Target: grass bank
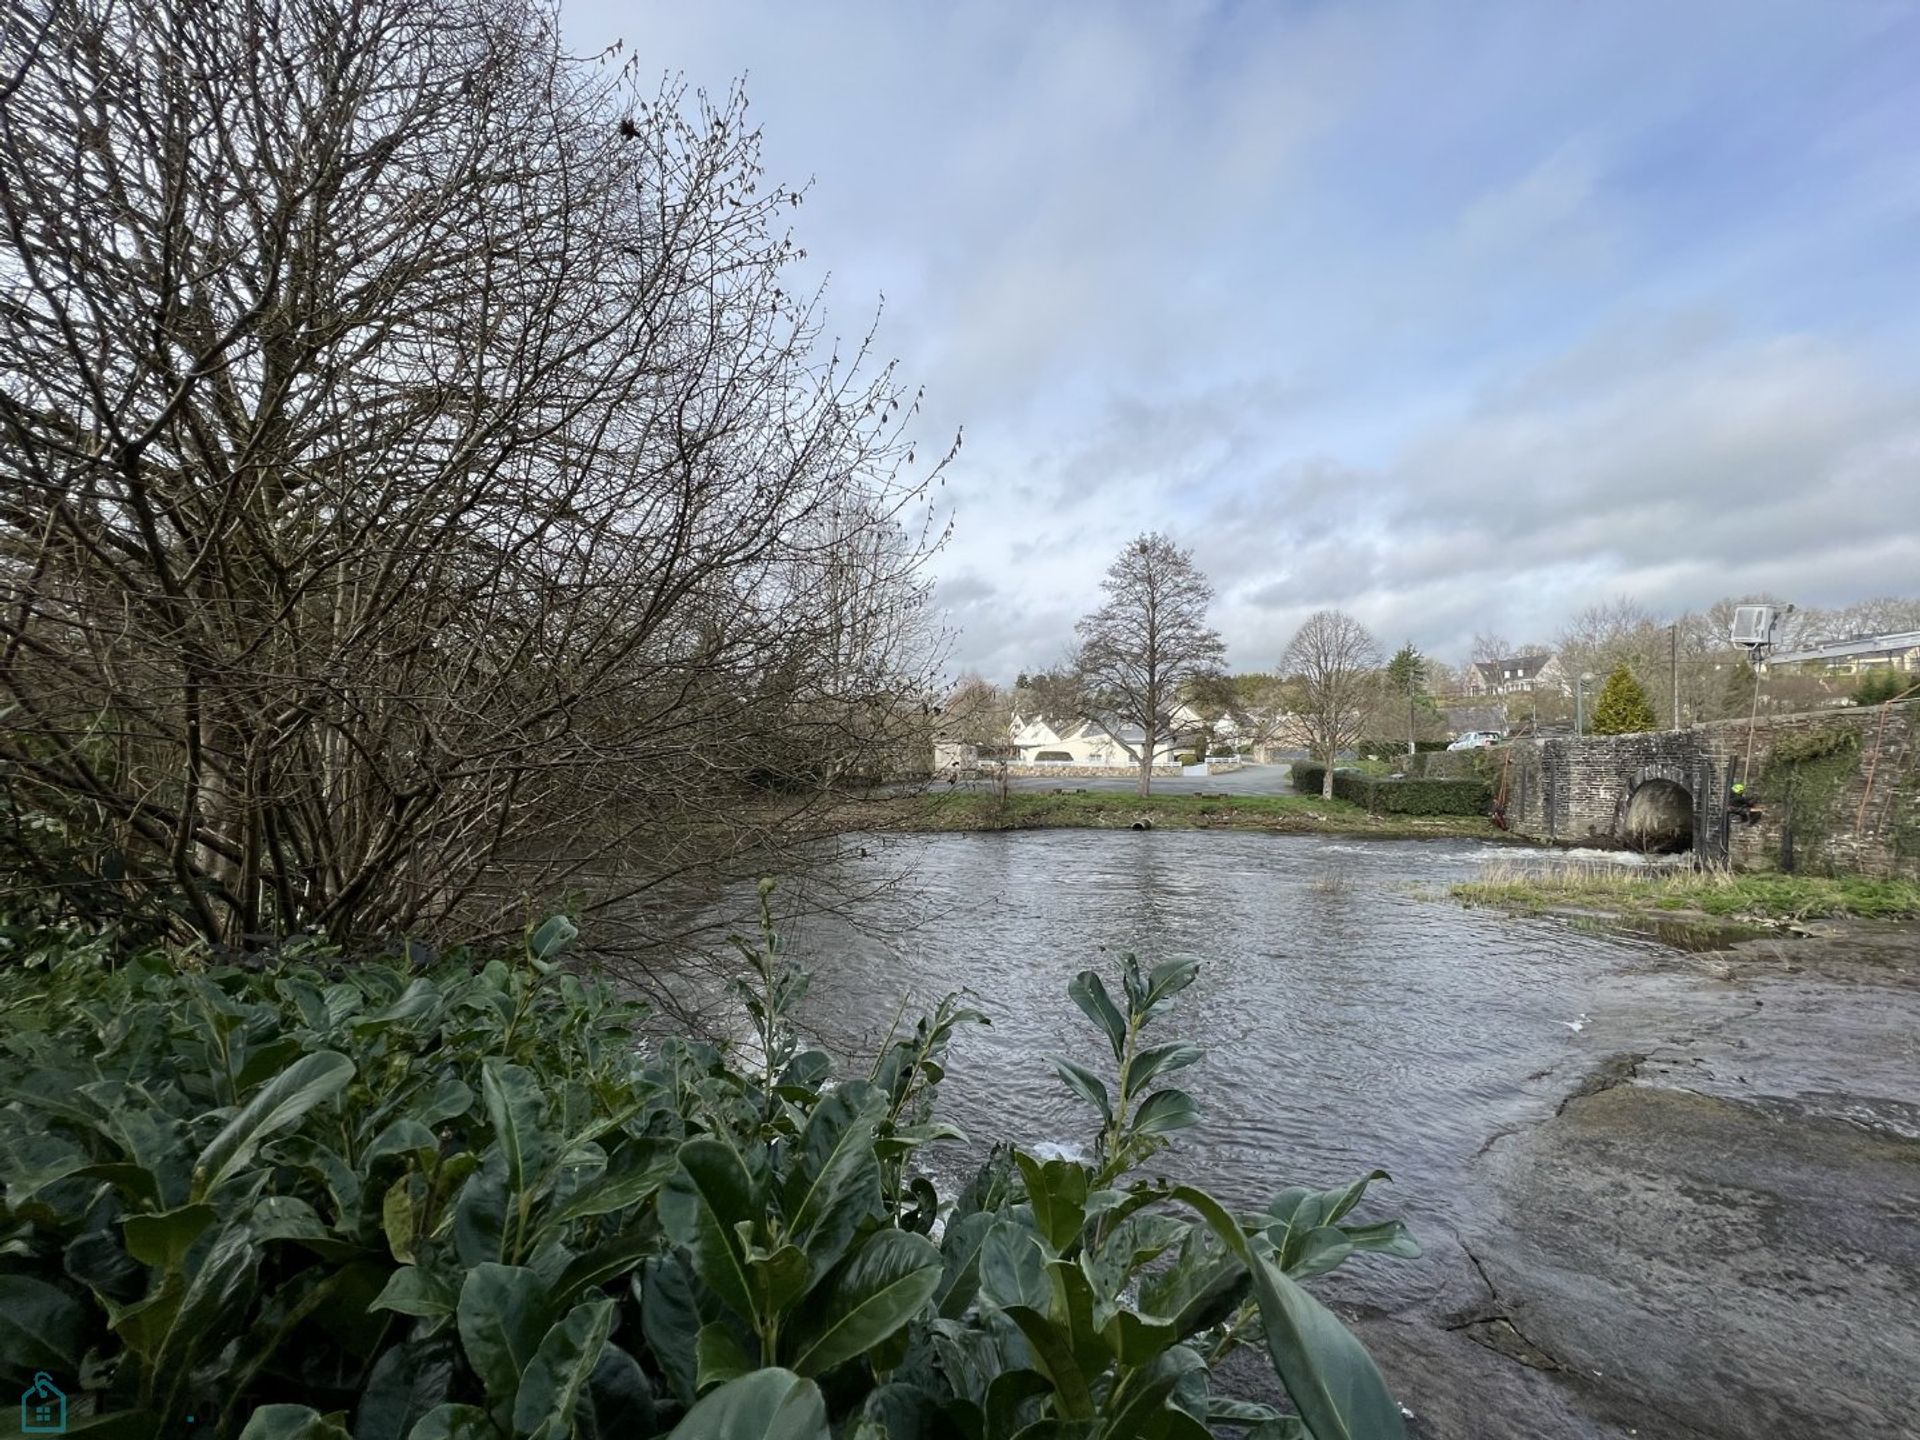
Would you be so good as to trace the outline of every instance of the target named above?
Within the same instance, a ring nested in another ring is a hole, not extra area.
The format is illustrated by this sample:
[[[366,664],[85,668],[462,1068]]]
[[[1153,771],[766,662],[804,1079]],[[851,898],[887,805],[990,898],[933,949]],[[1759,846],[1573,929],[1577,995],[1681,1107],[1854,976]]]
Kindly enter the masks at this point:
[[[941,791],[874,802],[872,822],[887,829],[930,832],[1014,830],[1049,828],[1128,828],[1143,819],[1154,828],[1253,830],[1392,838],[1456,837],[1489,840],[1510,838],[1483,817],[1439,816],[1373,816],[1363,807],[1345,800],[1298,795],[1239,795],[1211,796],[1188,793],[1154,795],[1143,799],[1130,793],[1063,790],[1055,792],[1020,791],[1003,798],[976,791]]]
[[[1852,876],[1818,876],[1677,869],[1640,873],[1630,869],[1570,865],[1561,867],[1490,865],[1477,880],[1452,886],[1452,895],[1465,902],[1534,912],[1570,909],[1608,909],[1627,916],[1687,911],[1727,919],[1788,920],[1835,917],[1888,919],[1920,916],[1920,881]]]

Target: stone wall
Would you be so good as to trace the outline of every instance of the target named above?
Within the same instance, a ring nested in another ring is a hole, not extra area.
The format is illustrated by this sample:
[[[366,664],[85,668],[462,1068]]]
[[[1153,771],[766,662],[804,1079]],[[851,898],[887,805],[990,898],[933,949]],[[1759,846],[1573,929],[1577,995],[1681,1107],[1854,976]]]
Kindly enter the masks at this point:
[[[1734,720],[1682,730],[1612,737],[1566,737],[1514,742],[1493,752],[1495,794],[1505,793],[1507,820],[1515,833],[1569,845],[1619,843],[1635,790],[1650,780],[1668,780],[1683,788],[1692,801],[1692,850],[1704,859],[1749,868],[1834,869],[1871,874],[1920,874],[1920,702],[1763,718],[1754,729],[1751,774],[1747,775],[1748,725]],[[1761,816],[1750,825],[1728,814],[1729,786],[1744,776]],[[1825,752],[1815,761],[1796,758],[1810,749]]]

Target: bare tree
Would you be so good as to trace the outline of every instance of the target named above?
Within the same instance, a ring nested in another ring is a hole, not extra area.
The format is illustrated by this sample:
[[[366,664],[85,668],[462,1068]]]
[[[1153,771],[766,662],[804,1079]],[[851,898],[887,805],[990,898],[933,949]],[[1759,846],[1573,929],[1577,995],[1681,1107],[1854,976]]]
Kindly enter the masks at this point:
[[[939,732],[942,737],[975,747],[982,752],[1003,752],[1009,744],[1014,700],[1010,692],[992,684],[975,672],[960,676],[942,705]]]
[[[1494,662],[1513,657],[1517,652],[1504,636],[1491,632],[1475,632],[1471,644],[1471,662]]]
[[[1127,544],[1101,584],[1107,600],[1075,627],[1081,641],[1074,667],[1082,686],[1085,713],[1102,724],[1139,767],[1138,794],[1150,794],[1153,761],[1163,742],[1175,739],[1174,709],[1186,684],[1217,671],[1224,656],[1224,643],[1205,621],[1214,591],[1192,562],[1191,553],[1159,533],[1147,533]]]
[[[1085,718],[1081,679],[1073,670],[1069,661],[1042,671],[1021,673],[1016,680],[1013,697],[1014,711],[1024,718],[1039,718],[1060,727]]]
[[[1253,672],[1232,676],[1232,683],[1236,699],[1234,714],[1241,727],[1244,740],[1258,752],[1284,744],[1297,729],[1297,716],[1302,702],[1298,682],[1270,673]]]
[[[1333,771],[1339,752],[1358,741],[1379,686],[1381,655],[1373,636],[1356,620],[1340,611],[1322,610],[1311,615],[1289,643],[1283,662],[1285,669],[1300,680],[1302,691],[1301,725],[1307,737],[1310,754],[1326,766],[1322,797],[1332,799]]]
[[[6,775],[0,859],[48,881],[77,867],[89,892],[157,900],[186,927],[228,942],[270,933],[484,935],[519,925],[527,900],[566,885],[634,916],[633,895],[780,865],[823,832],[847,780],[885,774],[922,734],[940,658],[922,567],[940,540],[904,427],[917,400],[856,347],[824,345],[816,296],[794,295],[786,278],[795,191],[766,185],[743,97],[638,92],[629,68],[566,54],[553,12],[527,0],[385,0],[381,5],[282,5],[269,0],[28,0],[0,21],[0,771]]]

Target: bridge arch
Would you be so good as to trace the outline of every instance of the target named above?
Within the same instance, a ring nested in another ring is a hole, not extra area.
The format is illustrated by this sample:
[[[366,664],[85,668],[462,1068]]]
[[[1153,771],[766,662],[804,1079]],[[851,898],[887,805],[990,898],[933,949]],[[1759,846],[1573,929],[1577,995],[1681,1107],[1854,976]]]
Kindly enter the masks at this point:
[[[1695,832],[1695,800],[1691,787],[1692,777],[1672,766],[1656,765],[1643,769],[1627,795],[1618,833],[1620,840],[1633,849],[1648,853],[1675,853],[1693,849]]]

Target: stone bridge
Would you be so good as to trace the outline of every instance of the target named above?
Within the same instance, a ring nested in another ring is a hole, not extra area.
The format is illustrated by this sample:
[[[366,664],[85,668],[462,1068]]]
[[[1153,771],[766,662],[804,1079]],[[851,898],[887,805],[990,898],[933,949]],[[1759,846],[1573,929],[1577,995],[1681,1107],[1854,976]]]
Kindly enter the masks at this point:
[[[1762,718],[1754,729],[1748,775],[1748,723],[1743,720],[1623,736],[1520,740],[1492,752],[1496,793],[1504,786],[1508,821],[1515,833],[1567,845],[1624,845],[1647,850],[1691,851],[1705,861],[1748,867],[1841,869],[1871,874],[1920,874],[1920,699],[1897,704]],[[1729,813],[1730,785],[1744,778],[1761,814],[1751,824]]]

